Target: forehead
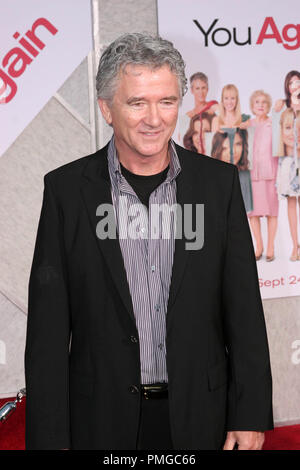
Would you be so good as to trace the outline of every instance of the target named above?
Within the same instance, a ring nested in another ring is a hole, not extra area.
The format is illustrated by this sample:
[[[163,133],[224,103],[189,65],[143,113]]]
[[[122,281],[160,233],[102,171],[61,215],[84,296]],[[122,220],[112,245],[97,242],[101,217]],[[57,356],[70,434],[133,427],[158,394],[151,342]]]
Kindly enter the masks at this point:
[[[201,125],[201,123],[200,119],[196,119],[198,120],[195,120],[193,125],[194,129],[200,129]],[[208,118],[204,117],[202,119],[202,126],[209,125],[209,121]]]
[[[204,81],[198,78],[199,79],[194,79],[192,82],[192,87],[207,87],[207,83]]]
[[[282,122],[284,125],[291,124],[291,126],[294,122],[294,118],[292,114],[288,113],[283,116]]]
[[[259,94],[254,97],[254,101],[263,99],[263,100],[267,101],[267,96],[262,93]]]
[[[169,88],[173,95],[175,90],[179,95],[179,86],[178,79],[175,73],[171,71],[170,67],[167,64],[160,67],[152,67],[141,65],[129,64],[119,71],[117,92],[130,93],[146,93],[156,92],[154,93],[161,91],[164,95]]]
[[[234,89],[226,89],[223,94],[224,98],[226,96],[236,96],[236,93]]]
[[[225,138],[221,144],[223,147],[227,147],[228,146],[229,148],[230,144],[229,138],[228,136],[226,137]]]
[[[289,81],[289,83],[291,83],[295,81],[300,81],[300,78],[296,75],[295,75],[291,77]]]
[[[234,138],[235,143],[237,140],[238,142],[242,141],[242,138],[240,134],[236,132]]]

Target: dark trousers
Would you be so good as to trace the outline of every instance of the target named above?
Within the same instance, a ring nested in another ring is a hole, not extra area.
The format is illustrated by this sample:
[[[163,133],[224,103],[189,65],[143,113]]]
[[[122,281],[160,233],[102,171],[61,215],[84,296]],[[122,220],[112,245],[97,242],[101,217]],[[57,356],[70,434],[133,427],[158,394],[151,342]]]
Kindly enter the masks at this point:
[[[147,399],[143,397],[141,399],[141,408],[139,428],[137,443],[137,450],[173,450],[173,445],[171,435],[169,417],[169,407],[168,398],[152,399]]]

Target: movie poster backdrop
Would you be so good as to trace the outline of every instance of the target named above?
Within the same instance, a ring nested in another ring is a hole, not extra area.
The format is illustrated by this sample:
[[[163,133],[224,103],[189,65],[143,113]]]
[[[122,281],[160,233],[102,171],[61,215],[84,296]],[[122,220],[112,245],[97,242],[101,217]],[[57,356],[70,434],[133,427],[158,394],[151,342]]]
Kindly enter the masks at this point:
[[[202,154],[233,164],[238,167],[242,193],[254,245],[262,298],[300,295],[300,188],[299,169],[300,147],[300,64],[299,60],[300,30],[296,17],[297,1],[287,0],[283,9],[281,3],[255,0],[248,4],[234,0],[224,2],[220,0],[195,2],[191,0],[158,0],[159,35],[170,40],[181,53],[185,62],[188,81],[188,91],[183,99],[177,125],[173,137],[176,142],[187,149]],[[170,21],[170,10],[174,20]]]

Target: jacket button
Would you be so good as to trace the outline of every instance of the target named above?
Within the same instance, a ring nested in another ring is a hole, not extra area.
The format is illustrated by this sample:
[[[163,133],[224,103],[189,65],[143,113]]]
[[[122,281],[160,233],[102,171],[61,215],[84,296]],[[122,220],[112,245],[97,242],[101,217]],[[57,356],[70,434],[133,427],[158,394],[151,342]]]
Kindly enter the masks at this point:
[[[133,385],[132,384],[129,388],[129,390],[132,394],[136,394],[139,393],[139,388],[137,386]]]
[[[138,342],[138,340],[135,336],[131,336],[130,338],[131,342],[136,343]]]

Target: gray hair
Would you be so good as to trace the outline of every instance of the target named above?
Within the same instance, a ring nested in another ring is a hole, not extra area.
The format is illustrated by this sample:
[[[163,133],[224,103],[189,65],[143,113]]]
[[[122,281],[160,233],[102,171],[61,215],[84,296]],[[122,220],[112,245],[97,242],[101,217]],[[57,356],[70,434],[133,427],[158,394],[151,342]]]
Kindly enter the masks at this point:
[[[197,72],[193,74],[190,78],[190,83],[191,85],[193,81],[197,79],[198,79],[206,83],[208,87],[208,77],[202,72]]]
[[[100,58],[96,81],[97,97],[105,100],[111,103],[118,84],[119,72],[124,69],[126,65],[130,64],[135,65],[142,65],[154,68],[159,68],[165,65],[169,66],[171,71],[177,76],[178,80],[181,100],[187,89],[187,80],[185,74],[185,64],[179,51],[175,49],[172,43],[159,37],[155,37],[148,34],[136,33],[129,33],[119,37],[107,47]]]

